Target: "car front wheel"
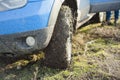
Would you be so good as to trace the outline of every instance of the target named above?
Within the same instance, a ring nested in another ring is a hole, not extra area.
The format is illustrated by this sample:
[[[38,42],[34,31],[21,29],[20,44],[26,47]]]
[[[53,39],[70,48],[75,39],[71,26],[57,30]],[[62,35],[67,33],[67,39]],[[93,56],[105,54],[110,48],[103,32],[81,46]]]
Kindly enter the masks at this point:
[[[72,12],[71,9],[67,6],[63,5],[60,10],[57,20],[54,30],[53,35],[49,44],[45,50],[44,49],[45,55],[45,57],[44,64],[49,67],[55,68],[59,68],[64,69],[68,67],[71,61],[72,46],[71,43],[72,34],[73,22]]]

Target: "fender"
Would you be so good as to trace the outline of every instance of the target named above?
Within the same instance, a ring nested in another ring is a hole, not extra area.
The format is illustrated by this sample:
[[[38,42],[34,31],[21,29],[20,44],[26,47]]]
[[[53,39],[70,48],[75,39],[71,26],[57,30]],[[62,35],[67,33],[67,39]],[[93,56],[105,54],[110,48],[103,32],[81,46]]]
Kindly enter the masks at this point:
[[[27,5],[21,8],[13,9],[11,11],[11,9],[7,11],[4,11],[0,12],[0,26],[3,26],[1,27],[0,28],[0,35],[5,35],[19,33],[30,31],[38,30],[39,29],[43,29],[47,27],[48,27],[48,23],[50,16],[51,11],[55,0],[29,0],[27,4],[25,4]],[[45,5],[46,3],[47,5],[47,6]]]

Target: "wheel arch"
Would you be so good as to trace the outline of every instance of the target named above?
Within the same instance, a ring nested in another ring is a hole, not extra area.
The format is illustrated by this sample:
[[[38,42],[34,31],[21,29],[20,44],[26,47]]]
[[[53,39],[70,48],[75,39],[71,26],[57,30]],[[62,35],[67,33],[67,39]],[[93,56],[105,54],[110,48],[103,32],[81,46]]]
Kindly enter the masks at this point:
[[[55,25],[57,20],[57,18],[59,14],[60,9],[62,5],[66,5],[70,7],[72,9],[73,15],[74,16],[75,16],[73,25],[73,29],[75,32],[76,28],[77,16],[77,0],[54,0],[53,8],[52,8],[50,16],[48,23],[48,26],[50,26],[49,32],[47,33],[50,33],[48,39],[49,41],[46,42],[48,42],[47,46],[49,44],[51,37],[52,39],[52,37],[54,30]]]
[[[77,4],[77,0],[61,0],[63,1],[59,0],[55,0],[52,11],[51,10],[50,18],[48,24],[48,25],[52,25],[50,24],[55,25],[55,23],[57,19],[60,9],[62,5],[66,5],[70,7],[72,9],[73,13],[73,15],[77,17],[76,13],[78,8]]]
[[[68,5],[73,11],[77,11],[77,0],[66,0],[62,3],[65,5]]]
[[[51,12],[50,17],[48,22],[48,26],[52,26],[50,25],[55,26],[55,22],[56,23],[59,12],[62,5],[66,5],[70,7],[72,11],[72,13],[74,17],[74,22],[75,20],[74,25],[74,30],[76,26],[77,15],[77,11],[78,7],[77,4],[77,0],[55,0],[52,11]],[[54,31],[54,26],[53,29]],[[52,32],[53,32],[53,31],[52,30]]]
[[[78,16],[77,9],[78,9],[77,0],[65,0],[63,3],[63,5],[66,5],[70,7],[71,8],[74,19],[73,26],[73,31],[77,30],[76,29],[77,17]]]

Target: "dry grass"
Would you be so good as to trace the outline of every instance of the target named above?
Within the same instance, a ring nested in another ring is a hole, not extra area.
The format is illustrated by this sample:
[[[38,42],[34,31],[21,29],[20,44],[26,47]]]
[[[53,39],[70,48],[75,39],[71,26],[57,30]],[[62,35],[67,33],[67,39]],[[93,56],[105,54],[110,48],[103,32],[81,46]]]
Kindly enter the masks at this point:
[[[90,34],[93,34],[93,37],[99,37],[106,38],[110,38],[118,40],[120,40],[120,29],[115,27],[116,28],[112,27],[110,27],[106,26],[108,27],[96,28],[92,30],[91,30]]]

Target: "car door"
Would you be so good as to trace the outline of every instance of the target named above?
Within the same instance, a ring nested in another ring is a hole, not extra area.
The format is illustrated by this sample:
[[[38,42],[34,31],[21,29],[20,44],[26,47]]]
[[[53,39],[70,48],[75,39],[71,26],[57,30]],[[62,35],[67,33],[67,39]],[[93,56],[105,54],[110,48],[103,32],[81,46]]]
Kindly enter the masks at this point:
[[[77,13],[78,13],[77,20],[77,24],[76,28],[80,27],[81,25],[85,23],[90,19],[93,17],[94,13],[103,12],[115,10],[119,10],[120,8],[120,0],[77,0],[77,4],[78,8]]]
[[[90,13],[103,12],[105,11],[118,10],[120,9],[120,0],[90,0]]]

